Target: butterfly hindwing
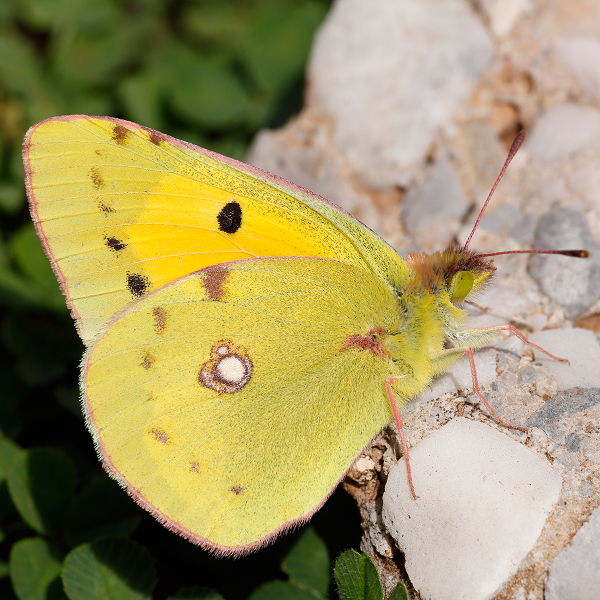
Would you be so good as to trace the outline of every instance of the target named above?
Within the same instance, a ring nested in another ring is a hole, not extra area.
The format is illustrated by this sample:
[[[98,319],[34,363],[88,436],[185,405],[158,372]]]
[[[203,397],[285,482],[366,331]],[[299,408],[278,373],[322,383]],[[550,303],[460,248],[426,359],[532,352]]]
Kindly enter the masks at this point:
[[[390,290],[368,271],[336,261],[280,258],[243,261],[208,268],[151,293],[123,312],[90,350],[84,368],[83,380],[88,423],[108,468],[141,504],[153,512],[161,521],[196,542],[226,554],[265,544],[273,535],[313,512],[323,503],[361,449],[392,417],[383,381],[400,372],[388,358],[358,347],[347,347],[348,336],[365,334],[375,327],[397,328],[398,313]]]

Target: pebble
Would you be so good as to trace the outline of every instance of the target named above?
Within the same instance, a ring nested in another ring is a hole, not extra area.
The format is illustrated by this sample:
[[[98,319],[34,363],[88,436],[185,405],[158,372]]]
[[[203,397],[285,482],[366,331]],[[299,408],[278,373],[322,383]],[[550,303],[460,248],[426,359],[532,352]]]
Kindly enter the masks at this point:
[[[409,450],[417,500],[412,499],[408,485],[405,460],[400,461],[390,472],[383,499],[382,517],[387,529],[405,555],[405,566],[412,583],[424,600],[488,600],[516,570],[541,533],[548,515],[559,498],[562,482],[560,475],[538,456],[496,429],[464,418],[456,418]]]
[[[551,566],[545,588],[545,600],[597,600],[600,596],[600,543],[600,507],[594,510],[591,515],[575,535],[568,548],[562,551],[553,562]]]
[[[557,434],[555,430],[549,426],[559,422],[565,417],[585,410],[593,406],[600,404],[600,388],[574,388],[561,391],[553,397],[545,402],[543,406],[539,410],[532,414],[526,423],[526,427],[541,427],[548,432],[550,436]],[[569,434],[565,439],[565,444],[568,450],[574,451],[578,451],[580,446],[580,438],[575,434]]]
[[[543,216],[537,226],[535,236],[535,249],[584,249],[590,251],[590,257],[585,259],[550,255],[531,255],[529,262],[529,272],[538,283],[543,293],[565,308],[570,317],[574,318],[583,313],[597,301],[600,294],[600,252],[582,214],[573,208],[556,208]]]

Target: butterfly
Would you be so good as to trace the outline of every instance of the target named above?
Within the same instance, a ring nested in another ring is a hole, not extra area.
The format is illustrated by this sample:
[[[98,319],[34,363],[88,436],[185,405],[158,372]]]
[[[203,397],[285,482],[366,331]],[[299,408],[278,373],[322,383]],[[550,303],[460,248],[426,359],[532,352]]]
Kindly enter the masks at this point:
[[[430,254],[414,253],[403,258],[382,239],[343,210],[303,188],[261,170],[129,122],[107,117],[68,116],[49,119],[31,127],[25,138],[23,154],[31,216],[86,347],[81,372],[81,400],[88,427],[105,468],[139,504],[170,529],[219,555],[241,554],[264,546],[285,530],[308,519],[324,503],[368,442],[395,417],[402,434],[399,410],[460,356],[469,355],[478,392],[471,351],[486,344],[500,328],[466,329],[464,304],[491,281],[495,268],[490,256],[474,252],[466,244]],[[522,139],[512,149],[503,172]]]

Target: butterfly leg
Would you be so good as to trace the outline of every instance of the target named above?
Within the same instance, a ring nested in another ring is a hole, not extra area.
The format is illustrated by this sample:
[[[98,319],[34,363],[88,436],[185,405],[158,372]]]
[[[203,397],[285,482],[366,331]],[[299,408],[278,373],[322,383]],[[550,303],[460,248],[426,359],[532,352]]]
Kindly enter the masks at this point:
[[[406,461],[408,481],[413,499],[417,499],[413,485],[410,465],[408,448],[403,429],[403,425],[390,383],[403,377],[390,377],[385,379],[385,382],[388,395],[400,436],[402,448]]]
[[[523,427],[513,425],[498,415],[484,397],[480,390],[476,370],[472,349],[468,346],[463,348],[456,348],[451,350],[458,352],[463,352],[468,356],[473,380],[474,390],[484,404],[488,409],[494,418],[500,423],[509,428],[515,429],[520,431],[527,432],[528,430]]]
[[[472,351],[472,347],[479,348],[489,340],[489,336],[500,331],[508,331],[516,336],[526,344],[535,348],[544,353],[551,358],[559,361],[569,363],[568,359],[561,358],[554,355],[528,340],[520,331],[509,325],[503,325],[476,329],[462,332],[453,336],[453,341],[456,342],[462,337],[465,342],[472,344],[446,350],[442,353],[445,356],[458,353],[464,353],[468,356],[473,379],[474,390],[496,420],[509,428],[527,432],[527,429],[519,426],[512,425],[497,415],[486,400],[480,391]]]
[[[513,334],[526,344],[542,352],[551,358],[558,361],[569,363],[568,359],[561,358],[554,355],[528,340],[521,332],[509,325],[502,325],[498,326],[474,329],[467,333],[482,333],[500,331],[508,331]]]

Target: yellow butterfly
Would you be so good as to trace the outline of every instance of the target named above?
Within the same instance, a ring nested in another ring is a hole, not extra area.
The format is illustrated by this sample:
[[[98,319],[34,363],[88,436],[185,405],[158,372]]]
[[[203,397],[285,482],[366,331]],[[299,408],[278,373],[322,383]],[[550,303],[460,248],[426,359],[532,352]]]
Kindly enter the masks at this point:
[[[332,492],[362,449],[395,416],[400,429],[399,409],[460,356],[485,344],[498,329],[463,330],[466,313],[459,305],[487,283],[495,270],[489,258],[464,247],[402,258],[378,236],[335,205],[276,176],[129,122],[105,117],[71,116],[49,119],[29,129],[23,146],[26,183],[33,220],[87,348],[81,372],[82,405],[98,452],[107,469],[139,504],[172,530],[218,554],[239,554],[261,547],[292,525],[308,520]]]

